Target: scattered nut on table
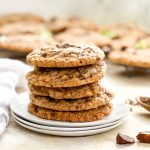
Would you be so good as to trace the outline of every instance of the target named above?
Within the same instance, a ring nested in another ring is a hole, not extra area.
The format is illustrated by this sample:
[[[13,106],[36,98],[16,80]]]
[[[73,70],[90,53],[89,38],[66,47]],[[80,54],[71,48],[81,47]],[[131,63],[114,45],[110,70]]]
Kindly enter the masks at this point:
[[[137,136],[136,136],[138,140],[142,143],[150,143],[150,131],[146,131],[142,132],[139,132]]]
[[[131,137],[127,135],[124,135],[120,133],[118,133],[116,137],[116,143],[119,144],[130,144],[135,143],[135,142],[134,138]]]

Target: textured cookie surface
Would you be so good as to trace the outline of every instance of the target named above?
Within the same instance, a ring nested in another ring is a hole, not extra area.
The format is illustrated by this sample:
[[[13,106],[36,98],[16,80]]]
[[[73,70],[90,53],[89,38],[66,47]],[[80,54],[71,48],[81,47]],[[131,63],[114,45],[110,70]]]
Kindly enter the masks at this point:
[[[9,51],[25,52],[31,52],[33,49],[46,46],[49,45],[56,44],[56,43],[52,38],[48,37],[44,37],[37,35],[12,35],[8,36],[4,36],[0,37],[0,48],[2,49],[11,50]]]
[[[55,99],[76,99],[86,97],[92,96],[98,94],[102,89],[98,83],[99,82],[95,82],[95,83],[88,84],[77,87],[61,88],[46,87],[42,86],[35,86],[31,84],[28,85],[29,88],[31,92],[32,93],[36,95],[43,96],[47,96],[51,97]]]
[[[146,68],[150,68],[150,49],[137,49],[129,48],[123,51],[113,51],[108,55],[110,56],[108,56],[111,61],[118,64],[129,66],[137,67]]]
[[[52,110],[65,111],[78,111],[87,110],[99,107],[107,104],[112,99],[113,95],[109,92],[104,89],[96,95],[95,96],[87,97],[79,99],[54,99],[49,97],[39,96],[31,94],[30,97],[31,103],[40,107],[47,108]]]
[[[89,122],[98,120],[102,119],[111,113],[112,109],[112,105],[108,103],[108,104],[97,108],[88,110],[80,111],[67,111],[65,112],[52,110],[40,107],[35,105],[31,103],[28,106],[28,111],[32,114],[38,117],[45,119],[51,120],[55,120],[71,122]]]
[[[34,85],[36,86],[55,87],[71,87],[78,86],[95,82],[101,79],[104,75],[106,68],[106,66],[104,62],[99,65],[93,65],[80,67],[72,68],[60,68],[58,69],[38,68],[33,71],[29,72],[27,75],[27,79],[29,83]]]
[[[79,46],[67,44],[56,44],[58,45],[53,45],[46,48],[43,48],[35,50],[27,56],[27,62],[35,66],[42,67],[74,67],[88,65],[92,64],[96,64],[103,60],[104,58],[104,54],[102,50],[97,47],[93,46],[83,45]]]

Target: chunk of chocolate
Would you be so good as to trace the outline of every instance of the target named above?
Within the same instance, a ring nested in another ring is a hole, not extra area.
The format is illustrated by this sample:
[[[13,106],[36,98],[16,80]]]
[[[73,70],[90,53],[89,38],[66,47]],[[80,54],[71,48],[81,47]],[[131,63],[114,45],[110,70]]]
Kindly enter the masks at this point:
[[[146,131],[142,132],[139,132],[137,136],[136,136],[138,140],[142,143],[150,143],[150,131]]]
[[[126,135],[124,135],[120,133],[118,133],[116,137],[116,143],[119,144],[130,144],[135,143],[135,142],[134,138],[130,137]]]

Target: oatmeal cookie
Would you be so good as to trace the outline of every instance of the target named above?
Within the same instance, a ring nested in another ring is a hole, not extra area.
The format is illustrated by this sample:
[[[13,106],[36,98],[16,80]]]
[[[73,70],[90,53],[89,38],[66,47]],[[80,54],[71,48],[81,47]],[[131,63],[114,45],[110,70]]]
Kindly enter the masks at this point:
[[[95,46],[84,45],[76,46],[78,45],[62,44],[55,44],[57,45],[52,45],[48,47],[34,50],[34,51],[27,56],[27,62],[32,65],[39,67],[57,67],[61,68],[66,67],[72,67],[83,66],[87,65],[96,64],[100,62],[104,59],[104,54],[102,50]]]
[[[30,84],[28,84],[28,86],[30,90],[30,92],[36,95],[43,96],[47,96],[51,97],[55,99],[76,99],[85,97],[89,97],[97,94],[101,92],[102,91],[102,87],[100,86],[98,82],[94,82],[96,83],[92,83],[80,86],[74,87],[59,88],[47,87],[41,86],[37,86]]]
[[[114,62],[115,63],[127,66],[137,67],[146,68],[150,68],[150,49],[138,49],[132,48],[128,48],[123,51],[112,51],[109,55],[108,57],[110,61]]]
[[[97,108],[88,110],[80,111],[64,111],[66,112],[60,111],[51,110],[49,109],[40,107],[35,105],[31,103],[28,106],[28,111],[35,116],[45,119],[52,120],[64,121],[71,122],[89,122],[98,120],[102,119],[110,114],[112,110],[112,104],[108,103],[107,105],[101,106]]]
[[[78,99],[54,99],[49,97],[39,96],[32,94],[30,96],[31,103],[40,107],[47,108],[52,110],[65,111],[79,111],[93,109],[107,104],[111,100],[113,96],[112,93],[109,92],[104,89],[101,92],[96,95],[89,97],[82,98]]]
[[[36,86],[55,87],[71,87],[78,86],[91,83],[96,82],[101,79],[104,75],[106,68],[106,66],[104,62],[98,65],[92,65],[80,67],[72,68],[53,68],[55,69],[47,68],[37,68],[33,71],[29,72],[27,75],[27,79],[29,83]]]

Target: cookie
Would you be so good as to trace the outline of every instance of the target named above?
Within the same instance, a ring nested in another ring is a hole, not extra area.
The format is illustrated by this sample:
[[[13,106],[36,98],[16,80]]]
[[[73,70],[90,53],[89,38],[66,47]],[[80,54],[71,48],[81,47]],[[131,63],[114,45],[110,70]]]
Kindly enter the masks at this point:
[[[52,120],[64,121],[71,122],[89,122],[98,120],[102,119],[110,114],[112,110],[112,105],[108,103],[108,104],[97,108],[88,110],[80,111],[67,111],[65,112],[61,111],[57,111],[44,108],[37,106],[31,103],[28,106],[28,111],[35,116],[45,119]]]
[[[37,86],[30,84],[28,84],[28,85],[30,92],[36,95],[43,96],[47,96],[51,97],[55,99],[76,99],[85,97],[89,97],[97,94],[102,91],[102,89],[98,83],[99,82],[95,82],[95,83],[88,84],[77,87],[61,88],[46,87],[42,86]]]
[[[1,15],[0,18],[0,25],[12,23],[17,22],[35,22],[39,23],[40,22],[44,22],[44,19],[40,16],[35,15],[27,13],[10,13],[12,14]]]
[[[106,66],[104,62],[98,65],[92,65],[80,67],[72,68],[55,68],[51,69],[47,68],[38,68],[33,71],[29,72],[27,75],[27,79],[29,83],[36,86],[55,87],[69,87],[80,86],[82,85],[91,83],[96,82],[101,79],[104,75],[106,68]]]
[[[137,67],[146,68],[150,68],[150,49],[138,49],[132,48],[128,48],[123,51],[112,51],[109,55],[108,57],[110,61],[111,61],[118,64],[128,66]]]
[[[108,49],[111,50],[111,40],[97,32],[93,31],[89,31],[84,29],[76,28],[71,28],[66,31],[56,35],[53,37],[55,38],[57,42],[62,43],[79,44],[87,44],[94,45],[100,48],[104,51],[106,51],[106,47],[108,52]]]
[[[45,37],[37,35],[12,35],[8,36],[1,36],[0,39],[0,49],[9,50],[9,51],[24,52],[24,53],[27,52],[31,52],[33,49],[46,46],[49,45],[56,44],[55,40],[50,37]]]
[[[119,24],[115,24],[117,25],[107,26],[101,27],[100,32],[103,35],[110,39],[111,39],[111,49],[114,50],[123,50],[134,45],[139,39],[146,37],[150,34],[149,33],[138,27],[134,25]]]
[[[93,109],[107,104],[112,98],[113,97],[111,93],[106,93],[109,91],[105,91],[105,89],[104,88],[101,92],[94,96],[82,98],[80,99],[54,99],[49,97],[39,96],[32,94],[30,96],[31,103],[40,107],[47,108],[52,110],[65,111],[79,111]]]
[[[49,30],[55,34],[57,34],[71,28],[80,28],[88,30],[98,30],[98,26],[92,21],[84,18],[78,17],[61,18],[59,18],[61,17],[53,17],[49,19],[48,24]]]
[[[109,39],[116,40],[128,37],[134,37],[132,38],[136,37],[138,38],[143,37],[148,34],[147,33],[147,32],[140,28],[135,25],[127,24],[113,24],[115,25],[111,25],[107,26],[107,25],[100,27],[100,33],[105,36],[109,38]]]
[[[36,34],[41,35],[44,31],[44,33],[49,31],[47,30],[45,25],[41,23],[27,22],[18,22],[16,23],[6,24],[0,27],[0,35],[9,35],[24,34]]]
[[[32,65],[40,67],[57,67],[61,68],[62,67],[72,67],[83,66],[87,65],[96,64],[100,62],[104,59],[104,54],[102,50],[95,46],[84,45],[76,46],[78,45],[62,44],[55,44],[57,45],[52,45],[48,47],[35,50],[27,56],[27,62]]]

